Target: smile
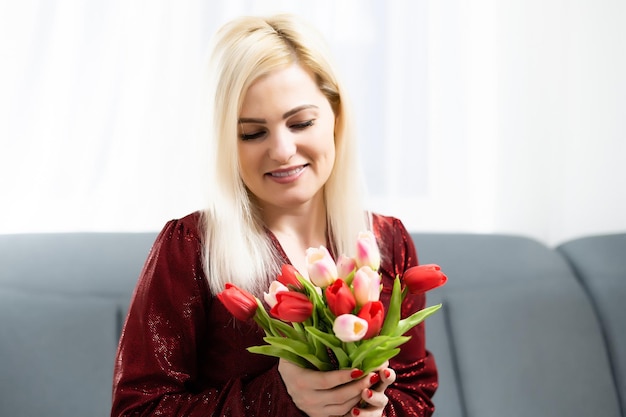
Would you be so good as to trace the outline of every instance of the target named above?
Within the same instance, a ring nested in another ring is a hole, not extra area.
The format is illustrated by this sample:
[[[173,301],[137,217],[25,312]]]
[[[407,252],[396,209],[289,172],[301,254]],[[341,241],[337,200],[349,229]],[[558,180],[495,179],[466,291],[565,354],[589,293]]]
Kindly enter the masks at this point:
[[[299,173],[305,169],[306,165],[301,166],[286,170],[270,172],[269,175],[276,178],[282,178],[291,176],[299,174]]]

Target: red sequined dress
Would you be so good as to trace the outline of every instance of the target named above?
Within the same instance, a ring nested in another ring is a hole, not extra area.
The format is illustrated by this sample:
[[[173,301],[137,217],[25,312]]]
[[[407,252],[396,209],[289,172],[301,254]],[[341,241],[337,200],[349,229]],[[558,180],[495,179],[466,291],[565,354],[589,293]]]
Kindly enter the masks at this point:
[[[236,320],[210,291],[203,271],[198,212],[181,219],[168,222],[156,239],[137,284],[120,341],[114,371],[112,416],[259,416],[305,416],[291,401],[278,371],[276,358],[250,353],[245,348],[263,344],[264,333],[253,320],[245,323]],[[385,416],[430,416],[434,409],[431,398],[437,387],[437,373],[434,358],[425,348],[424,329],[422,324],[410,330],[411,340],[402,346],[401,353],[389,361],[398,379],[386,391],[390,403],[385,410]],[[374,215],[374,232],[384,254],[380,271],[383,278],[382,301],[387,307],[393,278],[417,262],[415,248],[404,226],[398,219]],[[425,306],[424,296],[409,296],[405,301],[404,316]],[[271,235],[278,252],[289,262],[278,241]]]

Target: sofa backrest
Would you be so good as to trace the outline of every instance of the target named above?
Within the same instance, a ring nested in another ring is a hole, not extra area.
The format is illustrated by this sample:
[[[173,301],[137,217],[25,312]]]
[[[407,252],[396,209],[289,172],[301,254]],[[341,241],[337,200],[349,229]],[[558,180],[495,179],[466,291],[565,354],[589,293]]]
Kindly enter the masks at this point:
[[[437,407],[436,415],[444,417],[515,417],[530,416],[555,417],[620,416],[617,396],[611,377],[610,365],[600,326],[589,300],[567,263],[560,255],[537,241],[517,236],[453,234],[413,234],[420,263],[437,263],[448,276],[448,284],[429,293],[428,305],[443,302],[443,308],[426,321],[427,347],[434,352],[440,371],[440,388],[434,399]]]
[[[584,237],[567,242],[559,246],[557,250],[565,256],[591,298],[595,309],[601,319],[602,327],[610,355],[615,382],[621,399],[622,410],[626,413],[626,233]]]

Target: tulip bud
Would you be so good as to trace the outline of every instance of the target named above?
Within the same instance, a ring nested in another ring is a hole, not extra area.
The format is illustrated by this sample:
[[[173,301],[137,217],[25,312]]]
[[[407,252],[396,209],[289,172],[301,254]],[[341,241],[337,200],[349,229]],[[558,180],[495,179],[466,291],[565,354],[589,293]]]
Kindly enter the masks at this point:
[[[244,321],[250,319],[255,315],[258,304],[256,298],[251,294],[230,283],[226,283],[225,290],[218,294],[217,295],[218,298],[230,313],[238,319]]]
[[[380,268],[381,258],[379,250],[374,234],[370,231],[360,232],[357,240],[356,263],[359,268],[363,266],[369,266],[376,271]]]
[[[336,337],[345,342],[354,342],[363,339],[367,331],[368,327],[367,321],[352,314],[343,314],[336,318],[333,325],[333,331]]]
[[[356,268],[356,261],[352,258],[345,255],[341,255],[337,262],[338,278],[346,279],[350,273],[354,272]]]
[[[329,308],[335,316],[351,313],[356,306],[356,300],[349,287],[342,279],[337,279],[325,289],[326,298]]]
[[[369,339],[373,337],[378,335],[382,327],[384,320],[384,308],[382,302],[379,301],[367,302],[362,308],[357,315],[357,316],[367,321],[368,325],[368,330],[362,339]]]
[[[287,287],[292,286],[297,289],[302,289],[303,287],[299,280],[298,280],[297,276],[301,275],[293,265],[289,264],[283,264],[281,268],[281,274],[277,275],[277,280],[281,283]]]
[[[321,288],[325,288],[337,279],[338,274],[336,265],[329,252],[323,245],[318,248],[308,248],[306,252],[306,259],[309,276],[311,282]]]
[[[278,292],[285,291],[289,291],[289,289],[279,281],[273,281],[270,285],[269,292],[264,292],[264,299],[271,309],[277,302],[276,295]]]
[[[414,294],[419,293],[423,293],[443,285],[446,283],[447,279],[446,275],[440,271],[440,266],[435,264],[427,264],[408,268],[403,275],[404,284],[408,287],[409,291]]]
[[[370,301],[378,301],[380,297],[381,286],[381,279],[379,273],[375,271],[368,266],[360,267],[355,274],[352,284],[355,298],[357,302],[357,305],[362,306]]]
[[[276,293],[277,303],[271,308],[270,313],[275,317],[286,322],[303,322],[309,318],[313,311],[313,305],[306,295],[293,291],[285,291]]]

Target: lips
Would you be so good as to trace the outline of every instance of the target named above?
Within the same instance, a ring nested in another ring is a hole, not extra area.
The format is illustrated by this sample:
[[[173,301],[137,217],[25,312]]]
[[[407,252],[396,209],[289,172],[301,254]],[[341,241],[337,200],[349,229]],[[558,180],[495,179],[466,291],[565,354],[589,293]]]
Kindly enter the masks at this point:
[[[304,164],[306,165],[303,165],[286,169],[278,170],[267,173],[267,175],[268,175],[275,178],[284,178],[292,176],[297,175],[305,169],[308,164]]]

